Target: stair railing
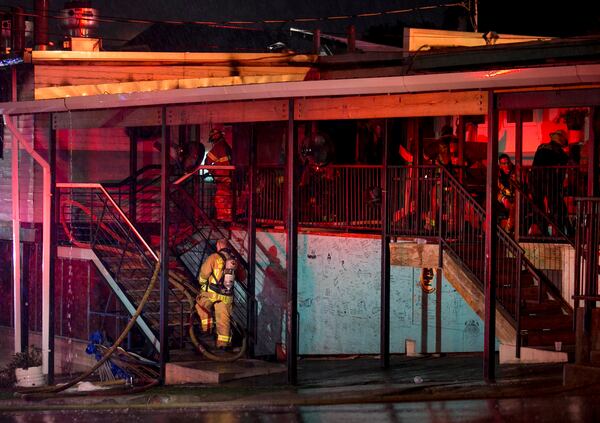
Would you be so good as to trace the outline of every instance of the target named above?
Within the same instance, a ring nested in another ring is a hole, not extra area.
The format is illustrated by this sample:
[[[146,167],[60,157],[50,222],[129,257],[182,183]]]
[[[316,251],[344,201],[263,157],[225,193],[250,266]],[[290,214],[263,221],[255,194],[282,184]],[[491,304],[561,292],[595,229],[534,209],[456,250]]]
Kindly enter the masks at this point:
[[[479,282],[483,284],[485,277],[485,210],[447,169],[440,167],[440,183],[441,191],[439,195],[441,207],[440,238],[444,245],[467,266]],[[524,258],[524,250],[503,230],[497,225],[498,238],[497,253],[498,267],[495,277],[496,285],[496,293],[498,301],[517,325],[519,315],[521,271]]]
[[[157,255],[131,222],[124,212],[101,184],[93,183],[57,183],[57,193],[60,199],[59,206],[60,222],[64,230],[60,235],[59,242],[93,250],[119,286],[117,294],[122,302],[137,305],[136,293],[143,293],[152,276],[155,264],[160,260]],[[157,311],[148,303],[141,318],[150,323],[154,320],[148,313]],[[150,341],[159,349],[156,337]],[[148,337],[153,338],[153,334],[145,333]]]
[[[522,166],[520,185],[515,187],[520,193],[519,240],[537,242],[553,242],[573,244],[574,234],[565,234],[565,228],[559,226],[561,222],[556,222],[554,218],[561,219],[567,223],[574,211],[570,200],[574,197],[586,195],[581,188],[586,186],[585,181],[585,173],[581,172],[579,166],[575,165],[567,166],[546,166],[540,167]],[[548,207],[556,210],[550,216],[546,211],[546,201]],[[532,231],[537,226],[538,231]],[[551,233],[546,230],[551,228]]]
[[[440,240],[449,251],[466,265],[476,279],[483,285],[485,268],[485,210],[447,169],[441,167],[440,174],[441,197],[440,202],[443,208],[440,213],[441,219]],[[520,357],[521,340],[520,316],[521,308],[522,272],[526,271],[531,275],[537,287],[537,301],[541,303],[543,293],[550,293],[561,305],[564,310],[571,310],[570,305],[564,299],[558,288],[526,257],[525,252],[514,239],[497,224],[496,229],[498,234],[497,257],[498,264],[495,277],[496,285],[496,297],[499,303],[516,329],[516,356]]]
[[[575,317],[582,303],[584,307],[583,323],[585,331],[589,333],[591,329],[592,310],[600,300],[599,278],[600,274],[599,263],[599,256],[600,242],[598,238],[600,231],[600,198],[578,197],[576,201],[576,219],[577,225],[576,232],[575,269],[574,303]]]
[[[548,214],[537,205],[531,198],[531,193],[527,192],[520,186],[513,186],[518,194],[519,208],[518,216],[519,222],[517,229],[520,233],[515,235],[520,243],[531,242],[536,244],[531,246],[533,252],[527,256],[531,263],[556,287],[562,286],[563,274],[570,271],[573,264],[568,253],[558,254],[555,252],[561,251],[556,244],[561,244],[575,249],[575,234],[567,235]],[[551,228],[552,234],[545,233],[528,233],[528,230],[535,222],[538,227],[547,228]]]
[[[533,201],[531,194],[518,185],[513,185],[514,189],[519,193],[520,207],[519,226],[520,232],[518,235],[520,241],[544,242],[565,243],[574,247],[574,235],[570,236],[565,233],[552,218]],[[552,235],[541,233],[530,233],[530,229],[534,223],[542,227],[549,227],[552,231]]]
[[[160,222],[160,165],[148,165],[139,169],[132,175],[119,182],[113,183],[103,183],[102,185],[112,197],[116,203],[127,215],[133,223],[144,222]]]
[[[200,165],[190,172],[174,181],[171,186],[171,205],[170,210],[173,217],[178,216],[180,220],[184,220],[192,229],[190,235],[202,237],[201,248],[183,251],[173,244],[172,248],[179,255],[186,253],[187,262],[192,261],[194,269],[199,269],[205,258],[208,254],[214,252],[214,248],[211,243],[215,238],[223,238],[228,239],[229,235],[219,223],[206,211],[214,204],[213,199],[214,193],[206,193],[214,185],[205,181],[210,174],[202,171],[225,170],[233,172],[237,168],[233,166],[210,166]],[[255,299],[243,281],[235,285],[236,289],[235,298],[239,307],[234,307],[233,317],[240,327],[246,327],[247,316],[254,306]],[[234,246],[230,243],[232,252],[239,264],[248,271],[248,263]],[[249,333],[254,333],[252,328],[246,328]]]
[[[485,240],[486,236],[485,223],[485,210],[446,168],[440,167],[439,174],[438,195],[440,207],[439,212],[439,238],[445,251],[448,251],[462,262],[483,288],[485,277]],[[496,257],[498,264],[493,278],[496,284],[496,298],[505,317],[515,327],[516,335],[516,356],[520,357],[521,339],[520,317],[521,301],[521,274],[525,260],[524,252],[518,244],[503,230],[497,225],[498,239]]]

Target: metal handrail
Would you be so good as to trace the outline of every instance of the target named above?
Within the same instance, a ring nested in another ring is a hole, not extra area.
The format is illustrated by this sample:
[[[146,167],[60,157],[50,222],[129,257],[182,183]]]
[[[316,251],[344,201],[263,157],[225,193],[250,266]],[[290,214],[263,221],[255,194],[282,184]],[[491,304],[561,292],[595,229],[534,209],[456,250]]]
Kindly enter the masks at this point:
[[[236,166],[230,165],[204,165],[202,164],[197,166],[192,170],[183,175],[173,182],[173,185],[179,185],[193,176],[196,176],[200,170],[227,170],[234,171],[236,168]]]
[[[121,187],[126,186],[136,179],[141,175],[146,172],[150,170],[161,170],[161,165],[151,164],[138,169],[135,173],[120,181],[117,182],[105,183],[102,184],[107,188],[117,188]]]
[[[457,191],[463,201],[475,210],[478,214],[481,220],[485,220],[485,210],[474,200],[470,194],[450,172],[445,167],[440,167],[440,183],[444,185],[444,182],[448,183],[448,188]],[[517,329],[519,328],[519,311],[520,307],[518,294],[521,289],[521,269],[514,269],[516,286],[514,287],[516,295],[514,300],[507,304],[502,298],[498,298],[499,303],[512,319]],[[520,266],[521,260],[525,260],[524,251],[499,225],[495,225],[498,237],[499,248],[503,248],[514,256]],[[461,255],[459,251],[452,247],[451,243],[444,240],[444,245],[448,248],[468,267],[470,267],[469,263]],[[449,205],[442,201],[441,207],[455,207],[454,203]],[[476,272],[471,272],[476,276],[481,285],[484,281],[480,279],[481,275],[477,276]],[[442,185],[442,190],[447,189]],[[481,259],[485,257],[477,257]]]
[[[207,222],[211,229],[212,230],[219,233],[222,238],[226,238],[225,234],[221,230],[214,222],[213,220],[209,218],[203,210],[198,208],[197,211],[204,221]],[[248,265],[246,261],[236,249],[232,247],[232,248],[237,260],[248,270]],[[174,184],[178,191],[189,198],[189,193],[186,192],[180,184],[176,185]],[[202,233],[200,229],[196,226],[196,222],[191,221],[186,213],[181,213],[190,221],[189,223],[193,225],[194,228],[197,232]],[[197,206],[193,200],[190,202],[196,210]],[[182,209],[180,205],[176,201],[175,204],[178,208]]]
[[[577,217],[578,223],[576,232],[575,273],[574,299],[576,309],[580,307],[579,302],[581,300],[588,303],[595,302],[600,300],[600,295],[598,292],[598,278],[599,274],[598,263],[598,253],[600,244],[594,234],[597,234],[600,216],[600,211],[599,207],[600,201],[600,197],[574,197],[577,204]]]
[[[518,333],[520,330],[520,308],[521,270],[526,269],[538,284],[538,295],[542,294],[542,287],[551,292],[564,310],[572,310],[570,304],[565,300],[557,287],[549,281],[547,277],[538,269],[536,268],[526,256],[525,251],[501,226],[496,225],[496,230],[498,233],[498,240],[508,251],[515,255],[517,262],[516,275],[516,295],[511,307],[507,307],[499,297],[499,302],[503,310],[507,311],[512,319]],[[485,217],[484,209],[475,201],[458,181],[448,170],[444,168],[442,179],[448,180],[452,183],[452,187],[462,194],[463,198],[467,201]],[[451,244],[444,241],[444,245],[448,247],[458,257],[464,262],[459,252],[452,248]],[[517,338],[518,347],[517,352],[520,348],[520,339]],[[514,309],[514,313],[509,312],[512,306]],[[542,299],[538,296],[538,301]]]
[[[153,258],[158,262],[159,258],[146,241],[131,222],[123,211],[117,204],[110,194],[105,189],[102,184],[96,183],[56,183],[57,188],[69,188],[76,189],[80,188],[91,189],[98,189],[104,194],[111,204],[117,211],[128,227],[136,236]]]
[[[550,217],[547,213],[540,208],[530,197],[530,193],[526,192],[521,186],[517,185],[512,185],[521,195],[522,200],[527,202],[529,207],[530,207],[544,219],[546,223],[550,225],[553,230],[553,234],[555,230],[558,235],[570,245],[574,246],[574,240],[564,233],[558,226]]]
[[[474,209],[485,215],[485,209],[476,201],[472,197],[468,191],[462,185],[447,169],[442,167],[444,173],[444,177],[453,182],[454,185],[453,188],[457,188],[465,197],[465,198],[469,198],[471,204],[470,205],[474,207]],[[525,253],[525,250],[513,239],[510,236],[501,226],[495,225],[497,230],[504,241],[508,243],[512,246],[517,249],[522,253]]]

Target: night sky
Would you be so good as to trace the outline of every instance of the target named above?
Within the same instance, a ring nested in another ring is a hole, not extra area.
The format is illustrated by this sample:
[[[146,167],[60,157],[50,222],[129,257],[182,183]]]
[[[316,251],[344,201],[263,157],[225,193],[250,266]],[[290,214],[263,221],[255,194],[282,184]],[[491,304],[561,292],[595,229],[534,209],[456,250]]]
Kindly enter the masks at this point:
[[[93,0],[92,5],[100,10],[100,16],[163,20],[210,20],[221,21],[240,20],[289,19],[305,17],[324,17],[411,8],[417,5],[437,5],[454,1],[426,0],[325,0],[286,1],[210,0],[115,0],[109,1]],[[572,0],[568,2],[552,2],[516,0],[479,0],[479,32],[493,30],[499,33],[532,35],[565,36],[600,34],[600,15],[593,6],[597,2],[586,0]],[[431,10],[390,15],[383,17],[374,17],[299,23],[269,24],[278,28],[291,26],[306,29],[320,28],[325,32],[342,36],[350,22],[356,25],[359,38],[367,38],[371,35],[389,32],[400,33],[403,26],[449,29],[454,26],[460,29],[471,30],[461,8],[448,9],[444,7]],[[101,22],[100,34],[105,40],[105,46],[118,45],[142,31],[147,26],[130,23],[117,23]],[[28,10],[33,10],[34,1],[0,0],[0,6],[5,10],[12,5],[19,5]],[[50,19],[52,39],[59,39],[58,19]],[[61,0],[50,0],[51,13],[60,11],[65,2]]]

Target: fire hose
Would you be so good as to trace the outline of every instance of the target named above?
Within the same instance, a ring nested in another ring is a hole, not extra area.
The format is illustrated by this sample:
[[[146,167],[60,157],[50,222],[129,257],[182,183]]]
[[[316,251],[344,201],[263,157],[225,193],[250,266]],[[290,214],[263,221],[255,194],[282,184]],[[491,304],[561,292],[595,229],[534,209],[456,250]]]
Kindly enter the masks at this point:
[[[74,379],[64,384],[49,387],[31,388],[17,392],[22,398],[27,400],[34,399],[43,399],[57,394],[69,388],[82,381],[92,374],[106,362],[117,349],[126,337],[129,332],[133,327],[137,319],[140,315],[157,281],[160,269],[160,262],[156,262],[153,274],[149,284],[135,312],[132,316],[127,325],[123,330],[121,334],[110,348],[106,352],[102,358],[90,369]],[[158,384],[159,380],[155,380],[141,388],[147,389]]]

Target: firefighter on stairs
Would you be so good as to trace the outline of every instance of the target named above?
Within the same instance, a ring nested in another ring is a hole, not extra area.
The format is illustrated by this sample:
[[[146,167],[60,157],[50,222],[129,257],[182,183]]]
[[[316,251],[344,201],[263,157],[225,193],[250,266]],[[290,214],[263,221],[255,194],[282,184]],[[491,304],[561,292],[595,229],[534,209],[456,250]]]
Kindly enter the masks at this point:
[[[246,277],[245,269],[237,261],[231,251],[231,247],[226,239],[219,239],[216,244],[216,252],[210,255],[201,266],[199,277],[200,291],[196,299],[195,307],[201,321],[202,331],[206,334],[212,333],[213,325],[213,309],[217,335],[216,348],[227,349],[231,346],[231,326],[230,322],[233,306],[235,281],[243,281]]]

